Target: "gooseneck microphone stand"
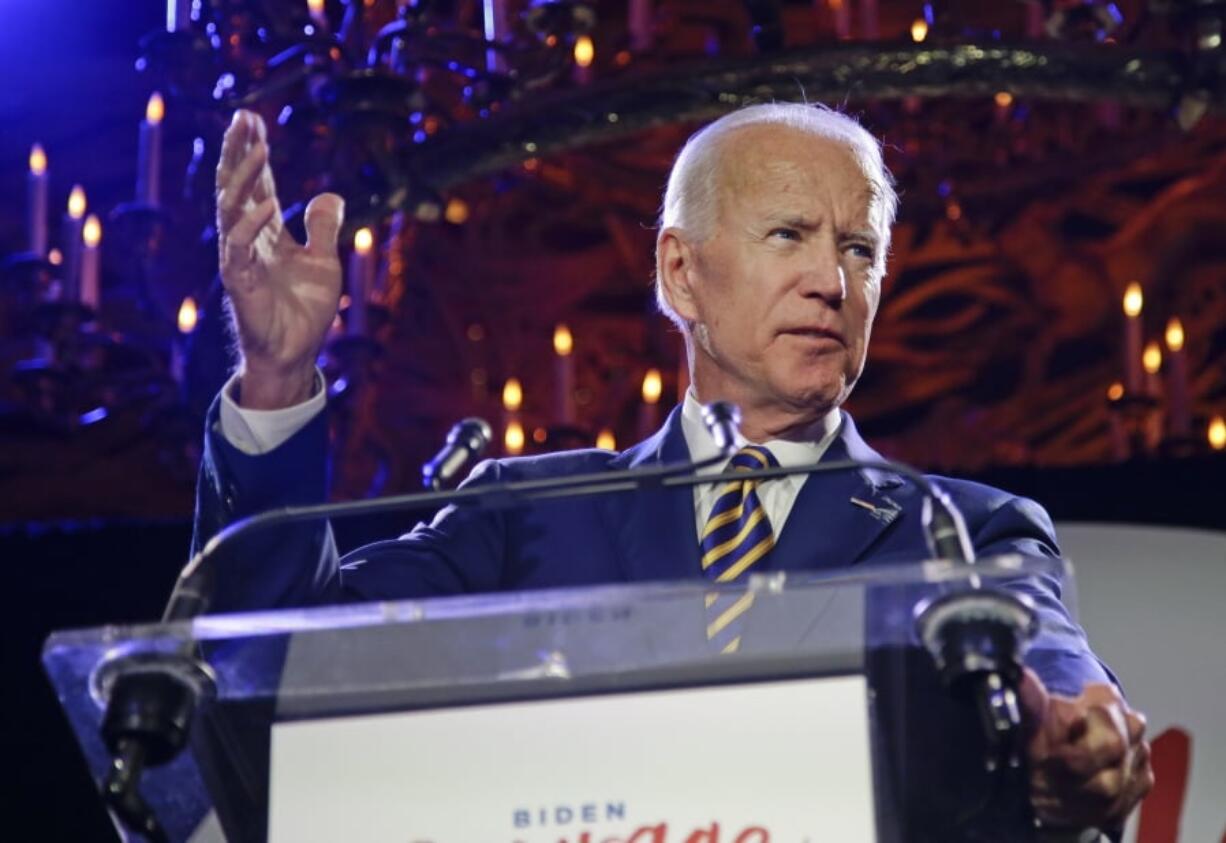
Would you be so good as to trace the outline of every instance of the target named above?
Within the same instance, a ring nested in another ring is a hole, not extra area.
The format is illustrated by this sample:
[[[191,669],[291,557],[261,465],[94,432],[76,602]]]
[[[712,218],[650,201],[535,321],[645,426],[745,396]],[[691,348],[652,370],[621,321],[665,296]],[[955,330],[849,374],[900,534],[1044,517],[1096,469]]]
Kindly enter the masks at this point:
[[[448,505],[498,510],[550,499],[611,494],[653,488],[684,488],[727,479],[723,476],[699,473],[724,462],[738,448],[740,412],[725,401],[704,407],[703,418],[721,453],[702,461],[474,486],[447,491],[427,491],[366,500],[291,507],[260,513],[233,523],[211,538],[181,572],[161,620],[165,623],[186,622],[207,612],[215,584],[214,555],[239,537],[270,528],[297,523]],[[168,839],[138,789],[143,769],[170,761],[185,747],[197,701],[212,694],[210,674],[188,641],[178,652],[147,656],[130,670],[116,671],[103,720],[102,735],[114,761],[102,788],[105,801],[126,825],[156,842]],[[933,604],[917,619],[920,636],[935,657],[949,687],[984,700],[980,706],[995,754],[1015,746],[1020,723],[1015,698],[1022,646],[1033,630],[1033,610],[1003,592],[971,591],[970,596],[999,595],[998,603],[977,599]],[[968,565],[975,559],[963,519],[951,500],[927,477],[906,465],[884,460],[842,460],[797,466],[781,466],[735,472],[739,481],[868,469],[887,470],[909,479],[924,495],[923,523],[932,556]],[[1017,603],[1012,616],[999,608]],[[469,448],[468,460],[477,455],[481,447]],[[454,475],[459,467],[452,461],[448,467]]]

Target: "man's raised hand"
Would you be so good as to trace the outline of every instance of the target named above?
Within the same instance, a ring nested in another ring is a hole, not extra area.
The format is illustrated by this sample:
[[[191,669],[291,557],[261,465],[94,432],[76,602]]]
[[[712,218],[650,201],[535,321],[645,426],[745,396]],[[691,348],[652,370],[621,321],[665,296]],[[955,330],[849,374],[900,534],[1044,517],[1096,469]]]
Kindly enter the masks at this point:
[[[309,397],[313,388],[314,363],[336,313],[343,279],[336,245],[343,216],[343,200],[335,194],[324,193],[311,200],[305,212],[307,245],[300,245],[284,227],[271,170],[265,124],[256,113],[240,109],[224,135],[216,182],[217,220],[220,270],[223,284],[230,297],[236,333],[243,357],[240,404],[253,409],[275,409],[299,403]]]

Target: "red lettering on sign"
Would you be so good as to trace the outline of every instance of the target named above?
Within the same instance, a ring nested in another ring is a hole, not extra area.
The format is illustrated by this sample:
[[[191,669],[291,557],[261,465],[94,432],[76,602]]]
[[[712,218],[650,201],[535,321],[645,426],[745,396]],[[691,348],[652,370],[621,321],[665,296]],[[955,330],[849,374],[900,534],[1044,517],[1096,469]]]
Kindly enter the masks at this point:
[[[686,839],[685,843],[719,843],[719,826],[718,822],[713,822],[710,826],[705,829],[695,829]]]
[[[1140,807],[1137,837],[1137,843],[1178,843],[1179,827],[1189,778],[1191,751],[1191,738],[1185,730],[1173,726],[1161,733],[1151,743],[1151,762],[1155,777],[1155,786]]]
[[[667,843],[667,839],[668,827],[666,823],[660,823],[654,826],[643,826],[638,829],[627,839],[626,843]]]

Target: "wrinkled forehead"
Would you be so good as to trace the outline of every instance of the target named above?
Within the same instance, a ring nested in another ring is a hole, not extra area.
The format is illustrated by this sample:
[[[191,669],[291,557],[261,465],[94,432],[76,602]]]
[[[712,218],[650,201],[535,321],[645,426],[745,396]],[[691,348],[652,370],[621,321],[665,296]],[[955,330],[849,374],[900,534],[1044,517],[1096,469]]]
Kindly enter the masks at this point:
[[[873,161],[871,154],[851,139],[777,124],[758,124],[734,129],[721,139],[713,176],[718,213],[804,200],[808,198],[836,201],[842,212],[861,218],[867,224],[879,229],[884,226],[885,204],[882,174]]]

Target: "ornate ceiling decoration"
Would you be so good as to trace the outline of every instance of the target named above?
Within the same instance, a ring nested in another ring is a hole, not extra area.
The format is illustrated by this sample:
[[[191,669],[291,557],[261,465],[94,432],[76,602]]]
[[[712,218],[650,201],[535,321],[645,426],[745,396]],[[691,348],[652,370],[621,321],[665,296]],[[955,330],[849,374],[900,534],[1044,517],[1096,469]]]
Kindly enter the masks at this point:
[[[510,420],[499,399],[507,378],[521,380],[526,398],[513,419],[525,425],[528,450],[590,444],[605,427],[624,445],[683,388],[678,336],[651,308],[653,222],[671,157],[695,125],[749,101],[805,98],[843,106],[883,139],[904,200],[868,371],[851,404],[863,428],[891,454],[923,466],[966,472],[997,465],[1090,463],[1199,447],[1207,420],[1226,409],[1226,252],[1220,244],[1224,155],[1221,29],[1226,4],[1211,2],[916,3],[867,0],[702,3],[683,0],[329,2],[205,0],[175,30],[146,38],[141,68],[200,142],[176,225],[162,234],[185,241],[210,220],[212,158],[229,113],[238,105],[259,109],[270,122],[283,205],[292,210],[318,190],[336,189],[348,198],[349,230],[370,226],[381,258],[370,333],[332,342],[325,360],[333,380],[338,496],[407,489],[448,424],[463,414]],[[115,303],[104,316],[127,337],[190,293],[205,304],[187,380],[196,414],[225,374],[217,290],[208,293],[208,239],[198,248],[152,250],[162,301],[138,314],[135,273],[117,272]],[[1124,378],[1122,295],[1133,279],[1144,287],[1144,337],[1157,339],[1171,316],[1183,320],[1192,437],[1169,436],[1169,385],[1111,402],[1107,388]],[[567,323],[575,337],[574,419],[558,417],[553,331]],[[663,372],[664,401],[644,411],[639,384],[652,366]],[[590,39],[594,60],[578,62],[580,40]],[[168,445],[188,466],[193,455]]]

